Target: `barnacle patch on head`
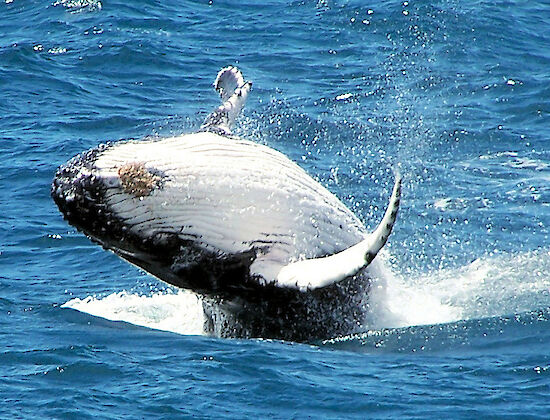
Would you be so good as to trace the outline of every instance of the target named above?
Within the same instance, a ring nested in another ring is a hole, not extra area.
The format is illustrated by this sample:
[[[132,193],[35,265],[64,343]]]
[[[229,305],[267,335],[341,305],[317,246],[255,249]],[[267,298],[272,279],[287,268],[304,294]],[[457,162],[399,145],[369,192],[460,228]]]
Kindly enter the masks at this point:
[[[118,175],[120,179],[123,190],[128,194],[133,195],[138,198],[150,195],[154,189],[161,186],[162,179],[162,175],[157,171],[146,168],[144,163],[140,162],[131,162],[123,165],[118,168]]]

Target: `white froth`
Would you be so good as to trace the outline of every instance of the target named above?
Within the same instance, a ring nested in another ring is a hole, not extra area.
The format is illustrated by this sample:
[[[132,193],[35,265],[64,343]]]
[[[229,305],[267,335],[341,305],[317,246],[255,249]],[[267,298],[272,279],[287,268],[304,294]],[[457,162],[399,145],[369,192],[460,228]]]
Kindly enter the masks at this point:
[[[204,317],[200,298],[192,292],[182,290],[176,293],[159,292],[149,296],[122,292],[114,293],[102,298],[90,296],[83,299],[75,298],[65,303],[62,307],[74,309],[92,315],[115,321],[122,321],[136,325],[186,335],[204,335]]]
[[[376,329],[447,323],[456,321],[514,314],[538,309],[549,305],[550,295],[550,250],[540,250],[526,253],[506,254],[478,259],[463,267],[438,270],[430,273],[409,277],[394,275],[388,271],[373,284],[369,298],[371,309],[371,327]]]

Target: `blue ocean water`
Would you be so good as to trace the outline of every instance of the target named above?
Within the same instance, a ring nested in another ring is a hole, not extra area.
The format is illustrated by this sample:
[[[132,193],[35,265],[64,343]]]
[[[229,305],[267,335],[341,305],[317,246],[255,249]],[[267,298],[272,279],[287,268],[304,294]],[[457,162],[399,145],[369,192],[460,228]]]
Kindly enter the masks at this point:
[[[547,1],[267,1],[261,2],[230,1],[6,0],[0,4],[0,291],[0,418],[171,418],[175,417],[374,418],[546,418],[550,417],[550,6]],[[391,269],[372,289],[372,317],[363,334],[307,344],[261,340],[231,340],[200,336],[200,304],[194,296],[167,286],[97,246],[64,222],[48,192],[56,167],[74,155],[108,140],[174,135],[195,130],[219,100],[211,85],[219,68],[233,64],[255,83],[236,133],[284,152],[344,201],[368,226],[375,227],[393,181],[392,168],[399,167],[405,178],[401,212],[385,256]]]

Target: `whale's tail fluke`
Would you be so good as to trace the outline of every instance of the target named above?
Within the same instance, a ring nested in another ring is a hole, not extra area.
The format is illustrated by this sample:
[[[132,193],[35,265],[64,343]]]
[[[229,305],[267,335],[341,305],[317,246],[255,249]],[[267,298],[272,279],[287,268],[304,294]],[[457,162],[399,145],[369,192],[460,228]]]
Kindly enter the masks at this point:
[[[281,269],[275,281],[276,286],[294,288],[304,291],[325,287],[343,280],[356,274],[371,263],[382,248],[386,243],[395,223],[400,202],[401,192],[401,175],[397,173],[390,201],[382,220],[374,232],[365,239],[357,244],[338,253],[324,257],[298,261],[285,266]]]
[[[214,85],[215,90],[219,93],[223,104],[213,111],[205,120],[201,127],[201,131],[208,131],[217,133],[223,135],[231,135],[231,128],[242,109],[252,85],[250,81],[245,81],[241,72],[237,67],[230,66],[220,70],[215,80]]]

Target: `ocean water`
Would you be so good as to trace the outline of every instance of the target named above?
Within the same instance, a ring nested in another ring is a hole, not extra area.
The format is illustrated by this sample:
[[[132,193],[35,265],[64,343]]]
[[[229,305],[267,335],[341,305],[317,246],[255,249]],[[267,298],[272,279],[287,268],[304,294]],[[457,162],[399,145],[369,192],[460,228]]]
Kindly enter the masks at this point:
[[[546,1],[268,1],[260,2],[232,1],[4,0],[0,4],[0,418],[246,418],[550,418],[550,3]],[[236,133],[284,152],[345,202],[367,226],[374,227],[386,202],[395,167],[404,175],[404,193],[399,218],[386,249],[387,272],[372,285],[370,317],[363,334],[304,344],[266,340],[219,339],[202,335],[200,301],[192,294],[169,287],[90,242],[63,220],[48,192],[56,167],[76,154],[102,142],[150,136],[161,137],[194,131],[219,100],[211,86],[218,69],[236,64],[254,85]]]

